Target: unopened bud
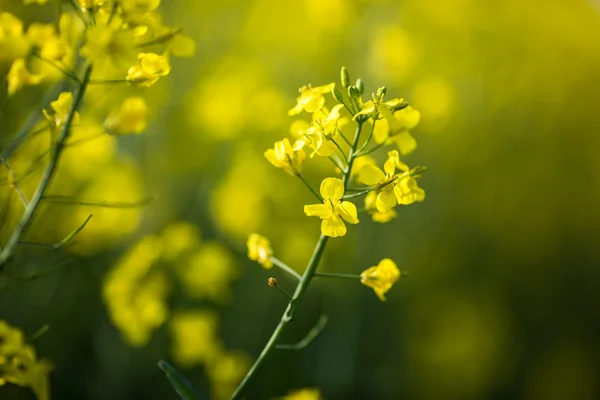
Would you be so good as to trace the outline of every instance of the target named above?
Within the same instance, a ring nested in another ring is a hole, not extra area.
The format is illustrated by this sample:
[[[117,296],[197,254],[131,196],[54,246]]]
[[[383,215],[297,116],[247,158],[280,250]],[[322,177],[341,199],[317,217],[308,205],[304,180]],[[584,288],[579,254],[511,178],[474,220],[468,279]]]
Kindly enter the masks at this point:
[[[348,88],[350,84],[350,79],[349,74],[346,68],[342,66],[340,76],[341,83],[343,88]]]
[[[276,287],[277,285],[277,280],[273,277],[269,277],[267,282],[270,287]]]
[[[349,97],[355,100],[357,100],[360,98],[360,94],[358,90],[355,86],[349,86],[348,89],[348,93]]]
[[[409,106],[409,104],[405,102],[402,102],[397,104],[392,108],[392,112],[398,111],[403,109]]]
[[[383,87],[380,87],[377,91],[377,97],[380,99],[384,97],[387,91],[387,89],[384,85]]]
[[[361,78],[357,79],[355,86],[356,86],[358,90],[361,95],[364,93],[364,83]]]
[[[332,90],[332,94],[335,100],[339,103],[343,103],[343,99],[342,94],[337,87],[334,87]]]

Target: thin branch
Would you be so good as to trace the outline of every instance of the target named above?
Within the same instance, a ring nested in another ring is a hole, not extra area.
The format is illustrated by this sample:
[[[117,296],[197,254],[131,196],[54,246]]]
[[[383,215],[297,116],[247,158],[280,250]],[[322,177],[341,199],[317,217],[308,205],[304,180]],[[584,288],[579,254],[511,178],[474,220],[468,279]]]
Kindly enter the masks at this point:
[[[294,350],[298,350],[302,349],[306,347],[323,331],[327,324],[329,319],[326,314],[322,314],[316,324],[307,334],[300,342],[294,344],[286,345],[277,345],[276,348],[279,349]]]
[[[55,148],[38,186],[20,220],[14,230],[5,247],[0,254],[0,271],[13,253],[15,248],[31,222],[36,211],[53,177],[59,162],[62,151],[70,133],[71,125],[75,114],[83,99],[92,70],[92,66],[89,63],[85,69],[84,77],[74,95],[71,107],[56,142]]]
[[[166,34],[150,40],[148,41],[137,44],[138,48],[151,46],[155,44],[162,44],[160,43],[166,42],[170,40],[179,34],[184,30],[180,28]]]
[[[323,200],[319,194],[315,191],[305,179],[302,175],[301,173],[297,173],[296,175],[305,185],[317,199],[321,202],[323,202]]]
[[[28,203],[27,199],[19,187],[16,176],[13,170],[8,163],[4,158],[0,157],[0,162],[3,163],[8,172],[8,178],[9,186],[13,188],[18,195],[21,201],[25,208],[27,207]]]
[[[82,84],[82,83],[76,75],[72,72],[65,69],[54,61],[41,56],[41,55],[36,52],[33,52],[32,55],[52,66],[56,69],[63,73],[65,76],[73,80],[80,85]]]
[[[372,187],[361,191],[349,194],[344,195],[342,198],[343,199],[348,199],[361,196],[362,195],[366,194],[374,190],[375,188],[376,187]]]
[[[346,157],[345,153],[338,143],[332,138],[331,140],[338,149],[342,155],[347,165],[348,161],[347,157]]]
[[[357,150],[357,154],[361,154],[362,150],[363,152],[370,142],[371,139],[374,133],[375,124],[377,120],[374,119],[373,122],[370,133],[366,140],[361,147]]]
[[[43,200],[51,203],[84,206],[90,206],[104,208],[121,208],[125,209],[129,208],[133,208],[148,204],[152,201],[152,197],[148,197],[142,200],[135,202],[107,202],[85,201],[75,200],[67,196],[57,195],[48,195],[43,197]]]
[[[299,274],[290,267],[280,260],[275,257],[272,256],[269,258],[273,264],[298,280],[301,280],[301,275]]]
[[[354,274],[336,273],[332,273],[318,272],[314,274],[316,275],[314,276],[321,277],[335,278],[350,279],[361,279],[361,275]]]

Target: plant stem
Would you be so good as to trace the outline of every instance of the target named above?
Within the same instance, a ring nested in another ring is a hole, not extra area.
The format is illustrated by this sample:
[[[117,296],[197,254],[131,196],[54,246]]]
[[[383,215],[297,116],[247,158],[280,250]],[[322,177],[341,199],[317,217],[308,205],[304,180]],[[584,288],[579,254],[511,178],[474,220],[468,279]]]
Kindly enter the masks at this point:
[[[43,197],[53,177],[59,162],[61,154],[69,135],[72,122],[75,114],[81,103],[85,93],[92,69],[91,64],[88,64],[85,69],[84,76],[74,94],[72,104],[66,119],[57,139],[52,155],[41,179],[21,218],[10,237],[4,248],[0,254],[0,271],[12,255],[14,250],[28,226],[31,222],[35,212]]]
[[[297,173],[296,175],[305,185],[311,192],[314,196],[315,195],[320,202],[323,202],[323,200],[321,197],[310,185],[301,174],[302,173]]]
[[[303,278],[299,274],[283,262],[275,257],[271,256],[270,259],[272,263],[276,266],[289,274],[298,280],[300,280]]]
[[[276,343],[285,327],[293,318],[295,312],[304,294],[313,278],[316,274],[316,270],[320,261],[328,240],[327,236],[321,234],[308,264],[285,311],[267,343],[254,363],[241,382],[231,398],[231,400],[240,400],[242,397],[250,381],[271,351],[275,347]],[[344,189],[346,188],[349,180],[351,168],[356,154],[356,150],[360,137],[363,122],[359,120],[352,146],[350,147],[348,161],[348,168],[343,174],[342,180],[344,184]]]
[[[339,278],[350,279],[361,279],[361,276],[357,274],[334,273],[325,273],[318,272],[314,274],[314,276],[319,277]]]

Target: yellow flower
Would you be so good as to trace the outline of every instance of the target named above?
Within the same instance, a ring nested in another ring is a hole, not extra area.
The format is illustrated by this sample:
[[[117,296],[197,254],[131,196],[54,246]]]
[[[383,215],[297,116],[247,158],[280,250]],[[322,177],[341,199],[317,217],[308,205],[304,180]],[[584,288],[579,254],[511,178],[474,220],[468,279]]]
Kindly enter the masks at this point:
[[[292,175],[298,175],[302,170],[301,166],[303,161],[305,158],[305,154],[300,145],[296,144],[292,147],[288,139],[284,138],[283,140],[275,143],[273,149],[268,149],[264,154],[265,158],[273,165],[278,168],[283,168],[288,173]]]
[[[25,59],[19,58],[14,61],[7,76],[8,84],[8,94],[12,95],[23,87],[29,85],[34,85],[38,84],[43,80],[43,76],[39,74],[33,74],[28,71],[25,64]]]
[[[377,194],[375,205],[377,209],[380,213],[385,213],[398,204],[409,205],[416,201],[420,201],[424,200],[424,191],[419,188],[413,175],[416,170],[409,170],[408,166],[400,161],[398,150],[388,151],[388,158],[384,165],[384,171],[375,166],[370,164],[363,166],[359,172],[359,180],[368,185],[376,185],[375,189]],[[400,175],[395,174],[396,167],[405,172]]]
[[[49,362],[37,359],[35,349],[31,346],[26,344],[23,337],[23,333],[18,329],[7,324],[4,320],[0,320],[0,386],[9,383],[24,387],[29,387],[34,393],[38,400],[49,400],[49,386],[48,375],[52,368]]]
[[[391,110],[382,108],[380,111],[384,118],[382,121],[378,121],[378,125],[374,132],[374,139],[376,143],[383,143],[390,138],[395,142],[401,154],[404,155],[411,153],[416,148],[417,144],[415,138],[410,134],[410,130],[414,129],[418,124],[420,120],[420,113],[410,106],[398,111],[392,112]]]
[[[135,57],[134,37],[132,31],[127,29],[123,29],[115,23],[109,26],[103,25],[92,26],[87,30],[86,41],[80,51],[80,54],[94,64],[96,68],[101,68],[107,65],[113,65],[117,67],[123,67],[131,64]]]
[[[377,191],[371,191],[366,195],[365,200],[365,208],[372,218],[374,222],[382,223],[386,223],[397,217],[397,212],[393,208],[389,209],[384,212],[379,211],[376,206],[376,200],[378,196]]]
[[[317,117],[310,128],[299,133],[304,136],[298,140],[295,145],[302,148],[307,143],[313,150],[309,157],[312,157],[316,154],[323,156],[330,156],[334,154],[337,148],[331,140],[337,135],[338,125],[340,118],[340,109],[344,106],[340,104],[333,107],[330,113],[324,112],[324,117]]]
[[[170,72],[170,65],[168,57],[165,55],[160,55],[153,53],[138,53],[137,64],[129,68],[126,79],[130,82],[139,84],[143,86],[152,86],[160,77],[168,75]]]
[[[180,34],[173,38],[170,44],[170,50],[172,55],[179,57],[192,57],[195,53],[196,45],[194,41],[191,37],[184,35]]]
[[[218,316],[212,312],[200,310],[196,311],[180,311],[175,314],[169,322],[169,326],[172,336],[171,354],[178,365],[185,367],[190,367],[201,363],[212,358],[219,349],[217,338]]]
[[[53,112],[51,113],[44,109],[43,112],[47,120],[52,127],[56,129],[60,129],[65,122],[69,113],[72,103],[72,92],[63,92],[59,94],[58,99],[50,103]],[[78,124],[79,120],[79,115],[76,111],[72,120],[72,124]]]
[[[307,216],[317,216],[322,219],[321,230],[324,235],[332,237],[344,236],[346,233],[346,227],[343,221],[353,224],[358,224],[357,211],[356,207],[353,203],[346,201],[341,201],[344,193],[344,186],[342,180],[335,178],[327,178],[322,181],[320,188],[320,192],[325,204],[306,205],[303,210]]]
[[[252,260],[256,261],[260,264],[266,269],[272,268],[273,264],[269,257],[274,253],[267,238],[253,232],[249,237],[247,242],[248,252],[248,258]]]
[[[321,400],[321,392],[317,389],[307,388],[290,392],[289,394],[282,398],[282,400]]]
[[[313,88],[310,84],[299,89],[300,95],[297,99],[297,103],[295,107],[288,111],[288,115],[294,115],[299,114],[303,110],[310,113],[320,110],[324,106],[325,100],[323,94],[329,93],[335,87],[335,83],[329,83],[331,84],[315,87]]]
[[[148,114],[148,110],[145,102],[142,97],[127,97],[120,106],[110,112],[105,121],[104,125],[106,129],[115,134],[122,134],[141,133],[146,127],[146,122]]]
[[[7,61],[25,57],[30,47],[30,45],[23,34],[23,25],[21,21],[10,13],[4,12],[0,12],[0,61]]]
[[[395,263],[389,257],[381,260],[377,266],[373,266],[362,272],[361,277],[361,283],[373,289],[381,301],[386,301],[385,295],[398,280],[400,277],[400,271]]]

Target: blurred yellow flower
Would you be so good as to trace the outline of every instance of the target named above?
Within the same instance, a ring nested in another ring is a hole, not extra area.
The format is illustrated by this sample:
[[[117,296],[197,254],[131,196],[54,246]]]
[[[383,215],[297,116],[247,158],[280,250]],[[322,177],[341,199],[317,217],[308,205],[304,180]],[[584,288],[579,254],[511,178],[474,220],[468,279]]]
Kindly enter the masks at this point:
[[[145,100],[140,97],[135,96],[126,98],[118,108],[112,110],[105,120],[104,125],[109,132],[115,134],[125,134],[140,133],[145,129],[148,115],[148,109]]]
[[[321,230],[324,236],[335,237],[344,236],[346,233],[346,227],[343,221],[353,224],[358,224],[357,211],[356,207],[353,203],[346,201],[341,201],[344,191],[344,184],[340,179],[334,178],[327,178],[322,181],[320,188],[320,192],[325,204],[306,205],[303,210],[307,216],[317,216],[322,219]]]
[[[63,92],[59,94],[59,95],[57,100],[51,102],[50,105],[52,112],[48,112],[44,108],[43,113],[46,119],[51,126],[56,129],[60,129],[64,123],[65,123],[71,107],[72,105],[72,92]],[[79,124],[79,113],[76,111],[73,116],[72,125]]]
[[[304,110],[305,111],[311,113],[318,111],[324,106],[325,102],[324,94],[329,93],[335,87],[335,83],[329,83],[331,84],[316,87],[312,87],[310,84],[299,89],[300,95],[297,99],[297,105],[288,112],[289,115],[294,115],[298,114]]]
[[[302,163],[305,158],[305,154],[300,144],[292,146],[287,138],[284,139],[275,143],[273,149],[268,149],[264,154],[266,159],[277,168],[282,168],[291,175],[298,175],[302,169]]]
[[[206,371],[210,379],[211,384],[212,396],[213,400],[228,399],[234,391],[237,385],[242,379],[250,367],[251,363],[249,358],[245,353],[236,351],[228,351],[220,350],[212,357],[207,362]]]
[[[94,64],[95,68],[102,68],[108,66],[112,66],[120,68],[131,64],[135,58],[134,36],[132,31],[128,29],[124,29],[115,22],[108,26],[104,25],[96,25],[88,28],[86,35],[86,41],[80,50],[80,54]]]
[[[307,388],[303,389],[290,392],[288,395],[284,396],[281,400],[321,400],[321,395],[320,390],[311,388]]]
[[[260,264],[266,269],[272,268],[273,264],[270,257],[273,253],[269,240],[265,237],[255,233],[252,233],[249,237],[247,242],[248,252],[248,258],[252,260],[256,261]]]
[[[220,303],[229,300],[230,294],[230,281],[237,276],[236,266],[233,258],[227,249],[219,243],[215,242],[204,243],[194,254],[192,254],[187,262],[178,264],[178,272],[184,286],[189,295],[195,298],[207,298]]]
[[[30,45],[23,34],[23,25],[21,21],[13,15],[7,12],[0,12],[0,61],[11,61],[17,58],[21,58],[25,56],[29,50]]]
[[[138,53],[137,63],[134,66],[130,67],[126,78],[129,82],[139,84],[143,86],[150,86],[157,82],[160,77],[168,75],[170,72],[170,63],[167,55],[160,55],[153,53]]]
[[[164,228],[161,234],[161,237],[163,241],[163,258],[169,261],[174,261],[178,258],[190,252],[198,249],[200,245],[200,233],[197,227],[187,222],[180,221],[178,222],[171,223]]]
[[[169,328],[172,336],[171,353],[174,360],[177,364],[183,367],[189,367],[200,364],[214,357],[219,349],[219,344],[217,338],[218,316],[212,312],[204,310],[180,311],[175,313],[169,322]]]
[[[45,360],[38,360],[36,354],[35,349],[31,346],[26,344],[23,337],[23,333],[17,328],[10,326],[5,320],[0,320],[0,386],[10,383],[23,387],[29,387],[33,392],[38,400],[50,400],[50,395],[48,375],[52,369],[51,364]]]
[[[385,295],[398,280],[400,277],[400,271],[395,263],[390,258],[386,258],[381,260],[377,266],[373,266],[369,268],[361,273],[361,283],[373,289],[381,301],[386,301]]]
[[[39,74],[33,74],[28,71],[25,64],[25,59],[19,58],[14,61],[7,76],[8,84],[8,93],[10,96],[25,86],[31,85],[35,85],[39,84],[43,80],[43,76]]]
[[[383,108],[380,110],[384,118],[383,120],[377,121],[377,125],[374,132],[374,140],[378,143],[383,143],[390,138],[395,142],[401,154],[404,155],[411,153],[415,149],[417,145],[416,141],[410,133],[410,130],[414,129],[420,121],[420,113],[409,105],[405,108],[396,112]]]
[[[195,54],[196,46],[195,42],[191,37],[184,35],[180,34],[173,38],[170,44],[170,50],[172,55],[179,57],[191,57]]]

